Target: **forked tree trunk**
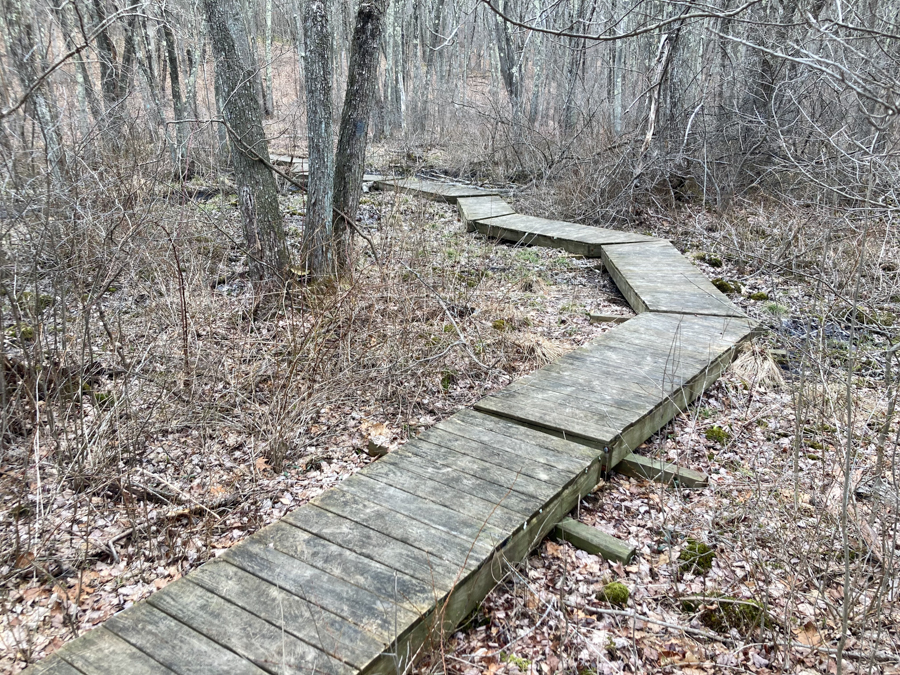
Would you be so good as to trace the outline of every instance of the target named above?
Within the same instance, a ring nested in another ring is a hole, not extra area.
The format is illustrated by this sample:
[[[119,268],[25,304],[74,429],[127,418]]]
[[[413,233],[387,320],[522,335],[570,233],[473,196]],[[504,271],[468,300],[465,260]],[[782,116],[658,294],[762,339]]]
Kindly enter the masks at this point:
[[[334,210],[333,233],[335,244],[335,258],[340,273],[346,272],[349,267],[352,235],[351,221],[355,220],[361,195],[369,119],[373,106],[384,14],[389,0],[364,0],[358,10],[350,55],[348,78],[340,127],[334,178]]]
[[[245,239],[247,244],[250,274],[255,281],[266,281],[285,277],[290,263],[285,241],[274,176],[266,164],[270,161],[262,120],[262,111],[253,85],[256,74],[256,61],[252,56],[242,18],[239,0],[204,0],[216,66],[216,87],[223,103],[223,117],[233,135],[231,139],[231,156],[234,169]]]
[[[332,223],[334,162],[332,119],[332,88],[333,66],[332,41],[329,28],[331,10],[328,0],[308,0],[304,10],[305,60],[305,75],[309,169],[308,195],[302,249],[305,272],[312,278],[319,278],[331,273],[333,236]]]

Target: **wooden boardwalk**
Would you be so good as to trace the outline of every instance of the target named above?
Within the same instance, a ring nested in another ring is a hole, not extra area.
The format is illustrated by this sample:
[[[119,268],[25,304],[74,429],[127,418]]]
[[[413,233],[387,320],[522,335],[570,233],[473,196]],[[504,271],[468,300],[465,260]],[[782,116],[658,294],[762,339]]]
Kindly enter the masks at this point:
[[[408,179],[394,179],[375,181],[375,187],[380,190],[403,192],[435,201],[454,203],[460,198],[489,196],[497,193],[476,187],[415,178]]]
[[[503,577],[510,563],[522,560],[596,484],[602,474],[627,456],[631,472],[656,472],[651,462],[645,469],[629,453],[704,390],[730,362],[739,343],[749,336],[754,326],[723,296],[708,292],[708,283],[669,243],[644,236],[518,215],[501,198],[468,188],[415,180],[385,182],[379,186],[459,203],[462,220],[479,231],[511,241],[557,247],[601,258],[639,315],[587,345],[456,414],[186,576],[72,642],[26,672],[58,675],[344,674],[401,672],[422,648],[438,642],[462,620]]]

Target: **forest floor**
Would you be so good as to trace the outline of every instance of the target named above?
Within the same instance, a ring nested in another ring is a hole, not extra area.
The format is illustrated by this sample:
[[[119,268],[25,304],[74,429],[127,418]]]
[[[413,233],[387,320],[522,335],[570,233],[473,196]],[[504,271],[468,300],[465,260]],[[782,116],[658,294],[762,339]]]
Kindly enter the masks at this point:
[[[73,427],[41,435],[25,416],[5,455],[0,476],[0,579],[0,672],[15,672],[172,581],[371,462],[369,443],[393,449],[418,432],[611,327],[589,324],[588,313],[633,315],[622,297],[592,261],[549,250],[498,246],[463,232],[454,207],[376,192],[364,196],[361,219],[375,243],[381,271],[367,248],[357,276],[339,287],[298,289],[261,317],[240,256],[228,242],[239,239],[240,225],[229,198],[178,205],[178,240],[185,272],[188,365],[181,362],[184,336],[177,285],[165,270],[150,274],[140,260],[120,275],[98,302],[106,317],[115,317],[116,345],[104,334],[94,336],[89,385],[81,396],[58,396],[56,414]],[[303,212],[303,197],[283,197],[289,233],[296,245]],[[5,326],[11,356],[30,349],[26,327]],[[41,315],[33,324],[46,334],[53,317]],[[149,253],[166,258],[164,241]],[[37,414],[49,415],[49,403],[40,401]],[[85,452],[72,451],[81,439]]]
[[[883,351],[896,341],[892,314],[898,308],[896,295],[882,306],[888,327],[852,320],[835,309],[840,293],[823,292],[807,276],[741,257],[712,214],[686,207],[674,216],[643,222],[643,232],[672,239],[711,278],[733,284],[729,297],[767,330],[747,346],[730,369],[688,409],[637,450],[708,474],[711,485],[703,490],[683,490],[615,475],[582,501],[574,517],[637,547],[632,564],[613,563],[549,538],[490,595],[462,628],[420,666],[419,673],[604,673],[841,672],[900,673],[900,576],[897,571],[899,494],[896,421],[889,418]],[[842,536],[842,508],[848,437],[847,409],[848,345],[852,339],[856,348],[849,391],[853,402],[846,548]],[[777,237],[776,218],[744,213],[744,225]],[[847,639],[839,672],[835,654],[842,631],[845,594],[848,598]],[[870,259],[871,278],[892,267],[894,253]],[[616,581],[629,589],[625,602],[611,601],[605,589]],[[877,445],[887,450],[884,469],[876,469]],[[876,498],[871,492],[876,474],[883,478]]]
[[[56,295],[40,282],[22,304],[34,304],[28,323],[4,324],[8,355],[22,360],[44,337],[82,320],[93,328],[90,353],[64,374],[78,373],[77,387],[58,387],[51,399],[21,403],[0,467],[0,672],[15,672],[189,571],[371,462],[369,443],[393,449],[423,429],[615,326],[588,322],[588,313],[632,315],[609,278],[594,262],[553,250],[500,245],[462,231],[453,207],[391,194],[366,194],[360,220],[374,247],[358,241],[361,262],[351,281],[330,287],[298,287],[273,302],[253,295],[238,246],[240,225],[230,198],[158,206],[174,225],[168,237],[148,228],[130,242],[134,253],[93,305]],[[495,590],[464,626],[417,666],[420,673],[799,672],[833,671],[844,597],[851,598],[843,672],[900,672],[900,583],[896,574],[898,506],[867,494],[889,394],[880,357],[892,333],[864,322],[838,318],[808,277],[732,256],[712,213],[685,208],[674,217],[644,220],[638,230],[671,238],[710,277],[742,284],[730,297],[769,329],[707,393],[640,450],[710,474],[710,488],[692,493],[616,476],[599,486],[579,507],[578,518],[637,546],[638,555],[628,567],[614,564],[548,539]],[[853,449],[847,547],[840,533],[844,452],[849,431]],[[303,198],[282,197],[291,244],[296,247],[302,222]],[[708,570],[682,564],[678,556],[697,541],[712,547]],[[851,340],[858,350],[852,376],[853,424],[847,430],[846,367]],[[623,582],[631,594],[620,606],[604,601],[601,591],[611,580]],[[888,429],[885,481],[895,486],[895,424]],[[179,250],[181,274],[172,273],[170,250]]]

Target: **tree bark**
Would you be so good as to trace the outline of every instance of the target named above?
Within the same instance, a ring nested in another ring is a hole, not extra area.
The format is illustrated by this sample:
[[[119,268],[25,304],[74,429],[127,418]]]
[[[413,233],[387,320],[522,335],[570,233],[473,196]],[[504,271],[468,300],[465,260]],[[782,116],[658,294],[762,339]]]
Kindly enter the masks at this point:
[[[262,122],[262,113],[253,83],[256,72],[256,61],[252,56],[243,22],[239,0],[204,0],[205,7],[216,64],[216,87],[223,103],[223,117],[233,135],[231,139],[231,158],[234,169],[251,277],[258,282],[285,279],[290,264],[278,202],[274,176],[266,165],[270,160]]]
[[[267,117],[272,115],[274,110],[273,81],[273,29],[272,25],[273,17],[273,0],[266,0],[265,11],[265,20],[266,22],[265,31],[265,107],[264,112]]]
[[[334,164],[332,117],[332,89],[333,63],[332,42],[329,29],[331,9],[328,0],[308,0],[304,11],[305,59],[305,76],[309,165],[309,175],[306,220],[302,244],[302,254],[306,273],[312,278],[319,278],[331,272],[333,235],[332,226]]]
[[[185,180],[190,177],[186,161],[187,131],[184,124],[185,114],[184,101],[182,95],[175,38],[167,17],[163,27],[163,32],[166,45],[166,49],[173,107],[175,132],[175,151],[173,159],[176,180]]]
[[[334,208],[333,233],[335,244],[335,257],[339,272],[345,272],[349,268],[352,237],[351,219],[355,219],[361,195],[369,119],[373,105],[384,14],[389,0],[363,1],[358,10],[349,61],[348,79],[340,127],[334,178]]]
[[[54,182],[59,186],[63,181],[65,159],[59,129],[58,113],[52,103],[53,95],[48,82],[37,83],[39,73],[46,70],[46,64],[42,62],[40,55],[45,52],[43,46],[39,43],[36,30],[29,16],[24,13],[22,3],[11,0],[1,0],[0,5],[8,31],[8,39],[7,52],[20,80],[23,91],[32,89],[31,100],[44,141],[48,167]]]

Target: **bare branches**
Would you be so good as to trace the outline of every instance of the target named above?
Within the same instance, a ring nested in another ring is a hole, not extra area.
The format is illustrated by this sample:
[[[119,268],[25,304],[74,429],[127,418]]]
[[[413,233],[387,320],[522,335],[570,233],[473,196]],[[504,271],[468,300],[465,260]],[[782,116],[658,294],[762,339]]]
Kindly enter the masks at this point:
[[[481,0],[489,9],[506,22],[514,26],[531,31],[562,37],[587,40],[597,42],[607,42],[627,39],[655,32],[675,24],[698,19],[708,19],[712,18],[727,19],[738,17],[752,7],[758,4],[762,0],[752,0],[731,11],[713,10],[705,12],[683,13],[677,16],[662,20],[635,30],[618,34],[607,35],[603,32],[592,34],[579,33],[563,30],[555,30],[515,20],[496,6],[493,0]],[[695,3],[687,2],[684,7],[690,7]]]
[[[55,72],[72,58],[78,55],[90,47],[92,41],[118,19],[127,16],[139,15],[135,10],[139,8],[141,4],[136,4],[119,10],[107,17],[89,34],[85,36],[84,42],[67,51],[50,66],[38,75],[23,94],[19,97],[17,101],[7,108],[0,111],[0,120],[4,119],[18,110],[24,105],[35,91]]]

